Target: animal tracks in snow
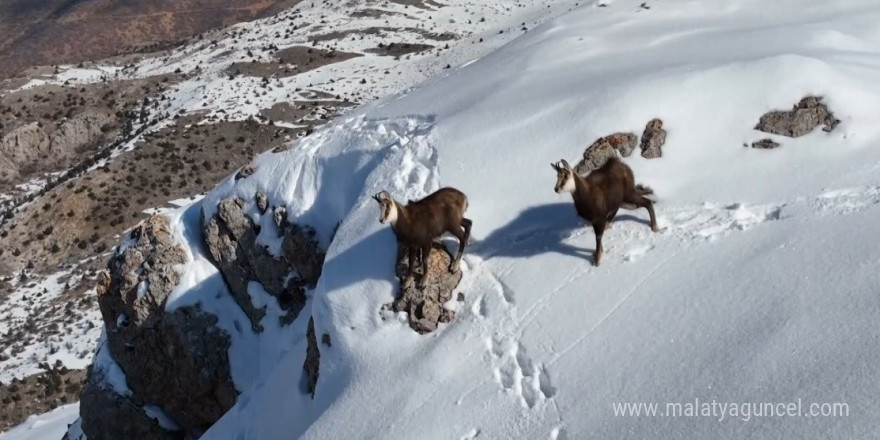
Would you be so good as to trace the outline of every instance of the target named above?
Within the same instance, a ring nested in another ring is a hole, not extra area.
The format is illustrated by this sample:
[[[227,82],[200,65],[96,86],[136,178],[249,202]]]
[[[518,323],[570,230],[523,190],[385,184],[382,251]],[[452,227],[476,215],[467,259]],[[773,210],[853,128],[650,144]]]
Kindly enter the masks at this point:
[[[515,292],[502,282],[503,273],[495,273],[489,269],[482,257],[472,255],[464,257],[470,273],[467,289],[478,293],[469,308],[479,325],[486,345],[493,378],[507,394],[514,396],[524,408],[530,409],[552,400],[556,392],[547,368],[554,362],[541,362],[531,358],[517,336],[532,321],[533,317],[556,292],[550,292],[522,315],[517,309]],[[738,231],[746,231],[762,224],[807,215],[843,215],[858,212],[880,203],[880,186],[829,191],[810,197],[804,197],[778,204],[715,203],[677,207],[664,207],[657,210],[662,214],[658,219],[662,236],[677,238],[684,241],[699,242],[710,241]],[[635,261],[655,250],[654,235],[641,217],[634,222],[622,218],[607,236],[606,248],[624,246],[628,248],[606,254],[626,262]],[[581,227],[562,233],[556,228],[536,226],[526,231],[521,230],[508,241],[510,247],[529,246],[544,240],[574,242],[591,250],[592,240],[592,229],[586,224]],[[565,431],[560,428],[551,433],[550,438],[566,439]],[[492,317],[493,329],[487,326],[487,317]],[[578,271],[565,285],[584,273]]]
[[[493,365],[493,371],[496,381],[508,392],[518,397],[525,408],[533,408],[539,403],[553,397],[555,389],[552,385],[550,378],[543,364],[536,364],[527,354],[523,346],[516,340],[512,338],[504,338],[500,339],[490,338],[487,342]]]
[[[734,203],[721,206],[708,203],[699,208],[673,209],[662,217],[664,223],[668,223],[663,229],[691,239],[713,239],[730,231],[742,231],[764,222],[779,220],[782,216],[782,210],[785,205],[762,205],[750,206],[740,203]]]
[[[880,186],[873,186],[865,188],[856,188],[827,191],[821,194],[813,200],[811,205],[814,210],[823,213],[828,213],[842,215],[859,212],[864,209],[874,205],[880,204]]]

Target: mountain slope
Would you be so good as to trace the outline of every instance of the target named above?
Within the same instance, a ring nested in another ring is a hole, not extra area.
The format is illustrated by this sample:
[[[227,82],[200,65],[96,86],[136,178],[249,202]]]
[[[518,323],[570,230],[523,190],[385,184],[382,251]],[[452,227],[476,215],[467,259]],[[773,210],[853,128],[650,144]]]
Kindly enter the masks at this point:
[[[287,205],[290,219],[315,225],[325,241],[341,219],[310,305],[318,334],[328,333],[332,347],[321,347],[321,373],[313,402],[302,392],[296,376],[305,352],[291,350],[268,377],[262,378],[204,438],[419,438],[748,437],[854,438],[867,436],[876,430],[876,418],[858,408],[871,407],[878,358],[870,348],[878,335],[872,320],[878,310],[875,237],[878,196],[878,113],[880,68],[874,24],[880,11],[872,2],[713,2],[663,1],[642,9],[636,1],[616,1],[601,9],[590,3],[442,79],[369,106],[312,137],[294,151],[257,157],[255,175],[238,182],[229,179],[201,203],[208,216],[219,199],[263,190],[272,204]],[[455,321],[431,336],[416,336],[400,317],[379,312],[395,295],[393,235],[377,221],[377,208],[369,196],[384,188],[400,200],[421,196],[445,184],[467,192],[475,228],[460,290],[465,297]],[[546,163],[579,156],[587,142],[615,131],[638,131],[653,117],[662,118],[669,135],[662,159],[627,158],[638,179],[657,190],[661,233],[651,234],[642,212],[625,213],[605,237],[606,257],[601,267],[589,266],[594,237],[575,216],[568,198],[552,194],[554,176]],[[848,403],[849,417],[762,417],[750,424],[738,419],[616,417],[614,402],[694,402],[761,402]],[[808,94],[821,96],[843,122],[831,134],[818,130],[798,140],[771,135],[783,148],[767,151],[741,147],[765,135],[752,129],[762,114],[772,109],[786,109]]]

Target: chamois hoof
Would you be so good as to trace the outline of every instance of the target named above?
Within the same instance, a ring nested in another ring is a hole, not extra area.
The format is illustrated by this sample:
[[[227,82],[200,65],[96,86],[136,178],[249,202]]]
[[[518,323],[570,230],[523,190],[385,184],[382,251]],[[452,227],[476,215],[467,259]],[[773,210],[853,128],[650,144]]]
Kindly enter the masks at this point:
[[[652,226],[652,232],[659,232],[659,230],[657,226]]]

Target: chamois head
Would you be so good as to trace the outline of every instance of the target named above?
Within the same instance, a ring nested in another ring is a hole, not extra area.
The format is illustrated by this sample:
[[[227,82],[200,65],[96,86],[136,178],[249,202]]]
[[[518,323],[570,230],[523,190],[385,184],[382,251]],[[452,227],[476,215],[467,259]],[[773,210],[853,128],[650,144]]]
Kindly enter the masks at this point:
[[[570,192],[575,192],[575,185],[574,172],[568,163],[563,159],[557,163],[551,163],[551,165],[557,173],[557,181],[555,187],[555,193]]]
[[[373,199],[379,203],[380,207],[380,216],[379,220],[383,225],[387,222],[394,224],[398,218],[397,206],[396,204],[387,191],[382,191],[373,196]]]

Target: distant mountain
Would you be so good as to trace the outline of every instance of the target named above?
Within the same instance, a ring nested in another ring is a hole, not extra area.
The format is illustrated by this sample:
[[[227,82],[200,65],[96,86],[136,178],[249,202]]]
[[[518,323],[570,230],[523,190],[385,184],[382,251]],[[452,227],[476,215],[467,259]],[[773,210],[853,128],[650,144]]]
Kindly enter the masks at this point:
[[[29,67],[67,63],[76,63],[120,54],[161,48],[205,31],[274,14],[298,2],[298,0],[164,0],[148,1],[126,0],[0,0],[0,79],[8,78]]]

